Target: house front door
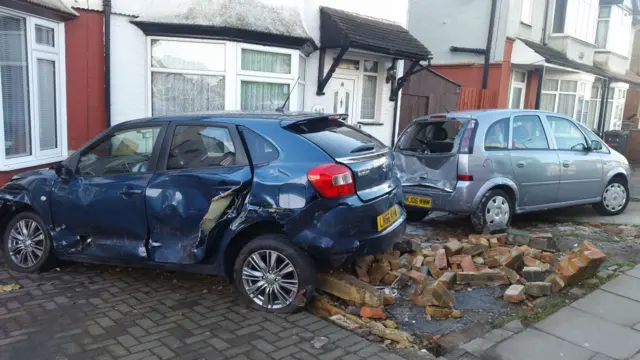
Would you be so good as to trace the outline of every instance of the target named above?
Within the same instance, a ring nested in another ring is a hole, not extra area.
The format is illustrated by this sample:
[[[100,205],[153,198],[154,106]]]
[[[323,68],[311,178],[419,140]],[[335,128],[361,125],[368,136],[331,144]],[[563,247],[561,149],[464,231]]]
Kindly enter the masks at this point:
[[[329,90],[327,93],[332,100],[331,112],[336,113],[342,113],[349,114],[349,123],[355,123],[355,87],[356,81],[353,79],[343,78],[334,76],[329,83]]]

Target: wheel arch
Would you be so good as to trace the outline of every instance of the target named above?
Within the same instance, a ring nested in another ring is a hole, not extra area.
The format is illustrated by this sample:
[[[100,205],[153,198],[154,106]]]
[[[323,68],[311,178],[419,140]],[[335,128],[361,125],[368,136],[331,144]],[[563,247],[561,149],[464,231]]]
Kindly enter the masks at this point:
[[[283,224],[275,220],[260,220],[244,226],[236,231],[231,235],[226,247],[221,252],[223,264],[223,271],[229,280],[233,280],[233,271],[235,260],[240,252],[250,241],[258,236],[271,233],[274,234],[286,235],[285,229]]]
[[[513,180],[506,178],[497,178],[485,183],[475,195],[472,205],[472,210],[475,210],[479,204],[485,194],[492,190],[496,190],[496,189],[504,191],[508,195],[513,207],[514,212],[517,208],[519,196],[519,192],[515,183]]]

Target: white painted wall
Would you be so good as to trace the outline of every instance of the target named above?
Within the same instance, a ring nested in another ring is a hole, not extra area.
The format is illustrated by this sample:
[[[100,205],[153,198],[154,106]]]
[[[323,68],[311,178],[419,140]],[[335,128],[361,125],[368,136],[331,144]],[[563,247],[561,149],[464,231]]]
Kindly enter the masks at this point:
[[[117,15],[112,15],[111,44],[111,79],[112,123],[114,124],[129,120],[148,116],[147,109],[147,78],[148,74],[146,36],[140,29],[130,23],[133,17]]]
[[[486,45],[490,18],[491,0],[409,0],[409,8],[408,27],[411,32],[415,36],[433,52],[433,64],[452,64],[481,63],[485,60],[483,55],[451,52],[449,48],[453,46],[484,49]],[[491,62],[502,61],[509,13],[510,3],[520,2],[516,0],[498,0],[491,58]]]
[[[544,0],[530,0],[532,5],[531,14],[531,22],[528,24],[522,22],[523,0],[511,1],[508,10],[508,14],[507,36],[523,38],[537,42],[541,42],[544,24],[544,13],[546,9]]]

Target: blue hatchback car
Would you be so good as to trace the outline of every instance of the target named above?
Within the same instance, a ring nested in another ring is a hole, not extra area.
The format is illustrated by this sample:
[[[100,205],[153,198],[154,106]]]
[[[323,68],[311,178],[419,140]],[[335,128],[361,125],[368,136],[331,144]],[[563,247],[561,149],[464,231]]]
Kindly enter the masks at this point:
[[[62,162],[49,169],[31,171],[17,176],[0,190],[0,215],[5,259],[12,269],[27,272],[41,271],[51,267],[57,259],[160,268],[223,275],[232,279],[241,295],[257,308],[289,313],[303,306],[315,287],[316,267],[339,266],[358,256],[385,251],[404,233],[406,216],[400,182],[393,170],[391,150],[369,135],[346,124],[343,115],[218,113],[141,119],[118,124],[98,136]]]

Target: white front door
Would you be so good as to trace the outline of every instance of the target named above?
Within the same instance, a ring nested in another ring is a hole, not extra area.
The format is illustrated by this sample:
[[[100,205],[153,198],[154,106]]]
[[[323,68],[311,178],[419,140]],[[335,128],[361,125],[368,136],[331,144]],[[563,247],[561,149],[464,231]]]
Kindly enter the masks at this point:
[[[353,79],[344,78],[333,76],[328,85],[328,91],[325,92],[330,98],[332,102],[331,112],[336,113],[342,113],[349,114],[349,122],[352,123],[355,121],[356,112],[355,105],[355,87],[356,81]]]

